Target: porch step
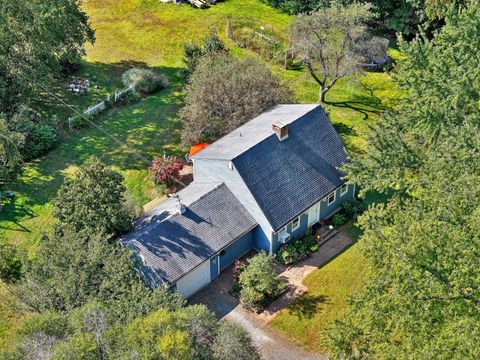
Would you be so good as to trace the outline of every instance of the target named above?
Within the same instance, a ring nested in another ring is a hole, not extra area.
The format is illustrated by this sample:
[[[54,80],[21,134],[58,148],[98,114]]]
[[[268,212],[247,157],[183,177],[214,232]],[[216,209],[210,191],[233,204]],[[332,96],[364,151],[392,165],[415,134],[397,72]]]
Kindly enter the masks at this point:
[[[319,246],[323,244],[332,238],[336,235],[338,234],[339,230],[335,229],[329,231],[325,234],[319,236],[321,236],[320,240],[318,244]]]

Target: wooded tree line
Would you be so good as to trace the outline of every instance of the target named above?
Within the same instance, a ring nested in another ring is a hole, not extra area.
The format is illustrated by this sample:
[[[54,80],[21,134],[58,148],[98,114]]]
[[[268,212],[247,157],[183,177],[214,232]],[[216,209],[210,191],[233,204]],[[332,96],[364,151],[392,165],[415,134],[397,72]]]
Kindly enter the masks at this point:
[[[384,204],[375,204],[360,218],[359,223],[364,232],[359,243],[370,265],[371,273],[366,289],[352,299],[347,318],[335,325],[330,334],[330,341],[335,358],[366,359],[473,359],[478,358],[480,346],[480,227],[480,156],[480,118],[479,111],[480,79],[476,70],[480,68],[478,53],[480,46],[480,5],[473,1],[467,8],[447,16],[445,27],[430,40],[421,34],[409,43],[403,41],[400,45],[407,58],[400,67],[397,79],[407,95],[397,110],[388,113],[373,127],[367,153],[346,167],[349,179],[361,185],[363,195],[370,190],[389,194],[389,200]]]
[[[421,26],[433,30],[437,29],[443,25],[445,17],[450,8],[461,8],[465,6],[466,1],[442,0],[394,0],[388,1],[374,0],[364,2],[373,6],[375,15],[373,27],[379,30],[388,31],[392,33],[400,32],[407,36],[412,36],[418,32],[418,27]],[[350,0],[261,0],[272,6],[280,9],[290,14],[295,14],[308,13],[333,6],[347,6],[356,3],[356,1]]]

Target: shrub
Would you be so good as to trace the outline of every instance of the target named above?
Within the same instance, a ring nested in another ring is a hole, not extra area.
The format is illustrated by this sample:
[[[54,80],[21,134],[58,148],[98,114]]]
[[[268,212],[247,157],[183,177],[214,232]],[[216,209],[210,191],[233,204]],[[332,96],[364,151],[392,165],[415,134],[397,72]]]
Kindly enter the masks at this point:
[[[346,202],[345,202],[341,205],[342,213],[349,219],[353,219],[355,218],[365,210],[365,206],[361,200],[355,198]]]
[[[79,129],[87,127],[89,125],[89,121],[87,120],[93,120],[93,115],[81,114],[83,115],[75,115],[70,118],[69,122],[69,126],[74,129]]]
[[[286,265],[290,265],[298,262],[304,259],[317,250],[318,250],[318,244],[315,238],[312,234],[308,234],[300,238],[295,240],[291,243],[282,246],[276,255],[277,260]]]
[[[0,279],[6,282],[14,282],[20,278],[21,274],[21,267],[22,263],[18,252],[14,245],[7,244],[0,244]]]
[[[137,103],[141,100],[141,96],[138,92],[134,91],[128,91],[123,94],[123,96],[116,103],[120,106],[125,106],[132,105]]]
[[[13,131],[21,133],[23,136],[23,140],[19,148],[24,160],[31,160],[43,155],[53,148],[56,144],[57,140],[57,135],[53,127],[51,126],[55,120],[51,120],[47,122],[37,117],[32,111],[27,108],[22,107],[11,119],[9,126]]]
[[[184,166],[183,161],[179,158],[175,156],[169,156],[165,157],[158,157],[154,158],[152,164],[148,169],[150,174],[154,177],[154,181],[161,184],[166,184],[167,186],[171,186],[181,178],[180,173]]]
[[[122,81],[125,86],[135,85],[135,90],[144,95],[152,94],[165,88],[168,86],[168,81],[163,74],[159,75],[148,69],[132,68],[124,73],[122,76]]]
[[[241,273],[245,270],[246,266],[246,264],[245,263],[240,261],[241,260],[236,260],[234,263],[233,270],[232,268],[233,278],[234,282],[237,283],[239,282]]]
[[[259,310],[265,307],[269,302],[273,300],[285,289],[286,285],[284,281],[275,274],[274,260],[272,256],[269,256],[263,251],[248,261],[249,263],[240,275],[240,282],[241,287],[240,294],[240,298],[244,307],[255,310]]]
[[[337,227],[344,225],[348,220],[347,217],[343,214],[341,213],[337,213],[337,214],[333,216],[332,221],[332,226],[333,224],[336,228]]]
[[[25,160],[34,159],[43,155],[53,148],[54,148],[57,142],[57,135],[54,129],[48,125],[42,124],[29,123],[29,124],[25,126],[25,142],[22,151],[23,156]]]
[[[214,359],[225,360],[235,360],[239,359],[246,360],[260,360],[261,358],[251,339],[246,331],[241,326],[229,321],[222,321],[217,331],[217,336],[214,342],[213,347]]]

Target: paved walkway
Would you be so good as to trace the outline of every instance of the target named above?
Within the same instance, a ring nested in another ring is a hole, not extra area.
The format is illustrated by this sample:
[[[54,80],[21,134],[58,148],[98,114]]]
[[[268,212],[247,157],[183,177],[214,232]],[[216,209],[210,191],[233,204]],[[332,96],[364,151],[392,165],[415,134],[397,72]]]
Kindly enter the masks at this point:
[[[306,290],[301,281],[315,269],[324,265],[352,243],[349,237],[341,231],[327,242],[321,245],[318,251],[306,260],[290,268],[278,264],[277,273],[288,280],[290,288],[285,294],[275,301],[261,314],[257,314],[247,311],[239,304],[238,300],[228,293],[232,282],[232,274],[231,267],[227,268],[217,279],[190,299],[190,303],[202,303],[207,305],[219,319],[228,319],[241,325],[250,335],[266,360],[322,360],[328,358],[324,355],[307,353],[304,349],[285,338],[270,327],[268,323],[276,314]]]

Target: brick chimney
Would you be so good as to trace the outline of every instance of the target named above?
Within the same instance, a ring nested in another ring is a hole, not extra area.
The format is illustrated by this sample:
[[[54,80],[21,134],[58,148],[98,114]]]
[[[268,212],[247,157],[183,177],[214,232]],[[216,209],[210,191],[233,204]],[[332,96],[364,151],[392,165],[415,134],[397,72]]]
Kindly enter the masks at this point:
[[[277,136],[280,141],[282,141],[288,138],[288,124],[280,121],[275,121],[277,122],[272,123],[272,130]]]

